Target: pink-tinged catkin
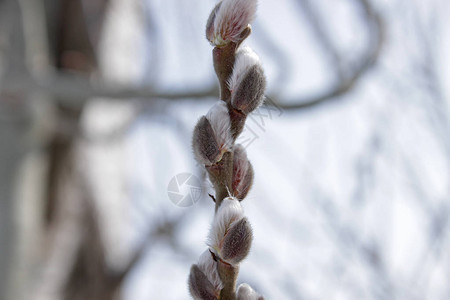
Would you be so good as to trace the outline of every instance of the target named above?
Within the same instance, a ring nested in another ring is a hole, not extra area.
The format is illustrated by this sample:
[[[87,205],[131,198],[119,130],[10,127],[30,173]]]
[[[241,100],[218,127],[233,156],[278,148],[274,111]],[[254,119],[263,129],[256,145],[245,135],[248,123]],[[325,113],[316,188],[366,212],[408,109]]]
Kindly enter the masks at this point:
[[[207,23],[206,35],[211,44],[218,46],[225,46],[229,41],[237,43],[240,42],[241,34],[248,26],[255,17],[257,6],[257,0],[222,0],[212,12]]]
[[[233,165],[232,188],[232,192],[235,197],[240,200],[243,200],[247,195],[250,190],[253,183],[254,175],[253,167],[247,157],[246,150],[242,145],[239,144],[234,147]]]

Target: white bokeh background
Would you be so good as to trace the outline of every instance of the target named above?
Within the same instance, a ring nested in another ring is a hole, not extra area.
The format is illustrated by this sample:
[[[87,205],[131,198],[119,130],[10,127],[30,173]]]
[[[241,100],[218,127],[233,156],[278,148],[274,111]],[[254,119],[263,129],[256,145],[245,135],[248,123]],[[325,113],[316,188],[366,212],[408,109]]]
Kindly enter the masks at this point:
[[[449,222],[450,204],[450,39],[449,2],[442,0],[387,1],[377,0],[373,4],[383,18],[385,33],[384,46],[377,63],[358,83],[355,89],[320,106],[301,110],[260,110],[266,117],[256,117],[248,124],[258,137],[246,150],[255,170],[255,184],[243,204],[254,229],[254,241],[251,253],[242,265],[238,282],[247,282],[269,299],[450,299],[450,259]],[[82,150],[103,218],[101,222],[111,264],[120,264],[153,229],[162,228],[151,239],[143,259],[127,278],[123,293],[124,299],[188,299],[187,279],[190,267],[205,249],[205,240],[213,214],[213,203],[205,193],[197,204],[189,208],[178,208],[168,198],[167,185],[176,174],[190,172],[204,180],[204,175],[193,159],[190,138],[195,123],[218,98],[204,99],[187,98],[176,101],[161,99],[128,102],[99,99],[91,103],[83,118],[85,131],[92,137],[110,132],[129,123],[126,133],[122,138],[106,143],[93,141],[84,143]],[[165,91],[188,91],[211,86],[215,81],[210,46],[204,37],[204,24],[215,1],[199,0],[186,1],[168,0],[113,0],[109,10],[100,47],[100,77],[119,85],[143,86],[151,84]],[[268,96],[281,102],[319,93],[333,84],[332,64],[323,52],[296,0],[261,0],[252,36],[245,42],[261,56],[268,79]],[[367,39],[360,13],[353,1],[321,1],[314,1],[314,7],[342,58],[343,64],[354,64],[364,49]],[[209,184],[205,181],[205,192],[210,190]]]

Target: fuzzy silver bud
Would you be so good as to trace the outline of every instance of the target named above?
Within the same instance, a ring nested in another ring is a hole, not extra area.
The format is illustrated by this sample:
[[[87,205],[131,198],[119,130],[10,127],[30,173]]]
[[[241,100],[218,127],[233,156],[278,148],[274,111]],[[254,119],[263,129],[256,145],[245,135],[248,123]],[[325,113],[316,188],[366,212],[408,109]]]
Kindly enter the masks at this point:
[[[210,282],[207,277],[200,269],[197,265],[193,264],[191,268],[189,278],[189,289],[192,296],[195,300],[216,300],[218,299],[215,292],[214,286]]]
[[[197,161],[207,166],[210,166],[216,163],[222,159],[223,154],[231,149],[233,141],[230,128],[231,128],[227,105],[223,101],[219,101],[208,111],[207,115],[202,117],[198,122],[194,130],[192,143],[195,156]]]
[[[253,237],[252,230],[248,219],[244,216],[243,209],[239,201],[234,197],[229,197],[224,199],[219,207],[214,219],[208,238],[208,245],[213,253],[221,260],[229,265],[236,266],[248,255],[251,245]]]
[[[221,281],[219,274],[217,270],[217,261],[213,259],[213,257],[211,252],[208,248],[208,250],[204,251],[200,257],[198,262],[198,266],[202,272],[206,275],[209,281],[214,287],[214,288],[216,292],[218,294],[223,287],[222,279]]]
[[[240,203],[236,198],[232,197],[228,197],[223,200],[214,217],[213,223],[210,230],[207,243],[210,248],[220,256],[223,245],[224,239],[227,233],[234,223],[236,223],[241,220],[244,216],[243,208]]]
[[[223,242],[222,252],[221,250],[222,259],[233,266],[239,264],[248,254],[250,250],[253,238],[252,229],[249,222],[247,218],[244,218],[232,225],[227,233]]]
[[[214,8],[208,20],[206,30],[206,35],[211,44],[215,46],[221,47],[226,45],[230,42],[239,43],[247,36],[241,34],[246,30],[256,13],[257,5],[257,0],[223,0]]]
[[[198,122],[194,130],[192,144],[195,157],[199,163],[206,165],[211,165],[215,163],[219,159],[220,155],[220,151],[219,146],[215,138],[213,129],[210,123],[204,115]]]
[[[228,81],[228,85],[231,92],[231,105],[236,109],[242,112],[246,115],[253,111],[263,103],[266,86],[266,79],[258,56],[248,47],[244,47],[237,52],[232,74]]]
[[[233,142],[231,131],[231,123],[228,109],[227,104],[223,101],[219,100],[207,113],[206,117],[210,123],[212,128],[214,132],[215,138],[218,143],[220,148],[224,150],[230,150],[232,146]]]
[[[233,107],[241,111],[247,115],[253,111],[257,108],[262,104],[264,100],[264,96],[266,85],[266,81],[263,70],[260,65],[254,65],[248,72],[245,76],[238,88],[232,95],[231,102]]]
[[[264,298],[251,288],[249,284],[243,283],[238,287],[237,294],[237,300],[264,300]]]

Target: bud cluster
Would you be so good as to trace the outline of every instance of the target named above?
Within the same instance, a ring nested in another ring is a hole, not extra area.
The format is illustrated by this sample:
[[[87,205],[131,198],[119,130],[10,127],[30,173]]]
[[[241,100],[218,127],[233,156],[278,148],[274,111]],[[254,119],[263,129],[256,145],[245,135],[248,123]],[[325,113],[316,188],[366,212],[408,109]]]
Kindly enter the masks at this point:
[[[192,142],[195,158],[207,171],[216,191],[214,199],[216,207],[214,219],[207,240],[208,249],[202,254],[198,262],[191,267],[189,279],[189,289],[194,299],[218,299],[259,300],[264,299],[247,284],[241,284],[236,292],[236,282],[240,263],[249,253],[253,237],[251,225],[245,216],[241,202],[247,195],[253,183],[254,171],[243,146],[234,143],[244,127],[247,116],[263,103],[266,84],[265,75],[258,56],[248,47],[240,47],[241,43],[251,34],[250,23],[255,16],[258,0],[223,0],[218,3],[211,13],[206,25],[206,37],[214,47],[213,54],[214,65],[221,89],[221,99],[210,109],[206,115],[201,117],[194,129]]]

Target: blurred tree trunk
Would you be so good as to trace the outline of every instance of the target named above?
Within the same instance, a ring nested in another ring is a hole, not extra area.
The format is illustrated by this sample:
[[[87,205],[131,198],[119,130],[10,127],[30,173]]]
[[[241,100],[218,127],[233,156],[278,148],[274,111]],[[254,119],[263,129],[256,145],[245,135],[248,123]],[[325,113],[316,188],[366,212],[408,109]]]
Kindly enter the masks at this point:
[[[10,286],[12,282],[12,269],[14,268],[16,236],[17,231],[15,219],[16,210],[15,191],[17,171],[24,155],[25,138],[29,128],[25,110],[24,95],[16,94],[16,95],[0,93],[0,161],[1,165],[0,172],[0,299],[8,299],[12,293]],[[24,70],[24,59],[25,55],[24,50],[23,30],[20,21],[20,12],[18,3],[12,0],[0,1],[0,34],[9,47],[6,51],[4,59],[8,63],[4,74],[12,74],[20,72]]]
[[[65,194],[67,188],[76,189],[76,200],[81,208],[79,226],[82,226],[80,241],[76,247],[74,260],[68,272],[68,278],[61,288],[62,295],[66,300],[100,299],[104,300],[113,299],[117,293],[119,284],[108,268],[105,257],[105,250],[97,220],[98,215],[95,209],[95,201],[91,198],[89,184],[84,178],[80,178],[78,163],[75,157],[77,140],[80,136],[80,119],[84,106],[66,106],[64,101],[57,101],[57,115],[60,122],[59,128],[66,129],[56,132],[49,146],[50,162],[46,211],[46,221],[50,227],[54,222],[56,215],[60,213],[61,195]],[[98,0],[85,3],[90,11],[85,11],[81,0],[64,0],[59,2],[47,1],[47,5],[53,4],[47,11],[54,16],[49,18],[49,32],[56,68],[62,71],[81,73],[88,77],[98,67],[94,51],[96,40],[92,40],[91,32],[95,36],[99,31],[99,27],[108,1]],[[96,20],[90,22],[91,28],[87,28],[87,20]],[[86,103],[85,99],[80,99],[80,103]],[[58,31],[53,30],[58,27]]]
[[[2,167],[0,169],[0,299],[8,299],[10,291],[12,269],[14,265],[14,254],[17,234],[15,218],[16,213],[15,204],[15,189],[17,172],[24,154],[23,144],[28,127],[26,123],[19,120],[9,120],[5,121],[6,116],[1,115],[2,121],[2,126],[0,126],[0,139],[1,143],[0,152],[0,159]],[[8,101],[3,94],[0,101]]]

